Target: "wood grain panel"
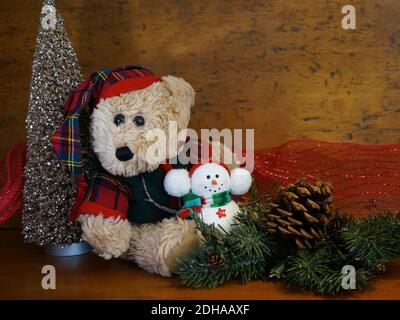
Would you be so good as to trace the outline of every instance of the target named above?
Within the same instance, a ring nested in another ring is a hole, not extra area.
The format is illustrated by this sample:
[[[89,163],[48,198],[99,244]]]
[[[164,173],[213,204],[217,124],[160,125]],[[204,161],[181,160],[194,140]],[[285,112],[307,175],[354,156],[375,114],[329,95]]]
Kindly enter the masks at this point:
[[[58,7],[64,17],[86,76],[99,67],[134,63],[146,65],[160,75],[173,74],[182,76],[192,83],[198,93],[191,124],[196,129],[209,127],[256,128],[256,146],[260,148],[276,145],[293,138],[306,137],[328,140],[351,141],[370,143],[399,143],[400,107],[398,103],[400,82],[399,62],[400,28],[398,21],[400,2],[393,0],[351,1],[357,11],[357,30],[342,30],[340,8],[348,2],[332,0],[325,1],[313,0],[284,2],[276,0],[259,1],[139,1],[73,0],[58,2]],[[40,1],[0,2],[0,37],[2,44],[0,71],[2,82],[0,97],[4,104],[0,114],[1,153],[25,134],[23,124],[26,111],[31,62],[35,42],[37,17],[40,10]]]

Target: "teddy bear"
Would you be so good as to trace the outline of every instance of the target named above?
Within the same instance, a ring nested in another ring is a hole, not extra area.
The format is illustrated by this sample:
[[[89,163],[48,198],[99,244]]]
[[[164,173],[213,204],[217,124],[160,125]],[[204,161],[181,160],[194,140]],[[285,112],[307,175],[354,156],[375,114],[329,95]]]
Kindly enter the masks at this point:
[[[193,165],[189,172],[185,169],[173,169],[168,172],[164,180],[164,187],[167,193],[175,197],[182,197],[184,203],[183,208],[177,215],[179,219],[193,218],[194,215],[200,214],[203,221],[207,224],[212,224],[225,232],[229,233],[234,225],[236,216],[240,210],[236,202],[231,198],[231,194],[236,195],[243,195],[248,192],[252,182],[251,174],[245,168],[235,168],[231,170],[224,164],[211,161],[207,163]]]
[[[149,70],[140,66],[129,66],[101,69],[81,84],[68,96],[62,121],[52,137],[53,148],[62,162],[69,170],[76,186],[76,199],[68,218],[80,222],[82,231],[82,239],[91,245],[95,253],[104,259],[121,258],[136,262],[139,266],[152,273],[169,276],[175,272],[178,259],[200,245],[201,236],[193,221],[175,218],[176,211],[179,207],[179,201],[166,193],[163,182],[166,173],[180,164],[169,164],[168,160],[177,155],[178,151],[161,157],[149,156],[148,150],[152,143],[147,134],[153,130],[161,130],[169,140],[169,122],[174,121],[179,132],[188,126],[191,108],[194,104],[195,92],[191,85],[183,79],[173,76],[158,77]],[[84,169],[87,158],[84,153],[84,142],[80,133],[87,129],[90,133],[89,146],[94,155],[89,170]],[[89,113],[89,121],[83,121],[84,113]]]

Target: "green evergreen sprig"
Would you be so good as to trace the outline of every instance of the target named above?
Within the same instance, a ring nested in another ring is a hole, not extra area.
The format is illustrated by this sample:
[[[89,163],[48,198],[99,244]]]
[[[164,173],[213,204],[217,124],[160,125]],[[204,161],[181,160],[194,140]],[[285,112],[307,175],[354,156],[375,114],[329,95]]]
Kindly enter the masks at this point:
[[[205,239],[201,248],[190,255],[181,259],[179,266],[179,275],[181,280],[185,285],[196,288],[203,287],[215,287],[230,279],[238,279],[243,283],[253,280],[263,278],[266,273],[266,269],[269,264],[269,260],[273,261],[273,257],[276,253],[278,246],[275,240],[262,231],[255,221],[251,221],[244,217],[244,214],[240,214],[238,218],[239,223],[229,234],[211,225],[207,225],[199,218],[196,219],[197,224]],[[225,264],[222,266],[213,266],[209,264],[209,258],[211,254],[216,254],[221,259],[225,259]]]
[[[204,243],[197,251],[181,259],[179,267],[179,275],[183,284],[194,288],[207,287],[213,288],[233,279],[239,279],[243,284],[256,279],[281,281],[288,286],[323,294],[336,294],[345,291],[342,287],[343,274],[342,269],[344,265],[353,265],[356,270],[356,283],[358,291],[368,287],[369,281],[385,269],[385,265],[400,256],[400,215],[387,212],[382,214],[375,214],[362,219],[355,219],[337,212],[327,227],[327,236],[312,250],[297,249],[292,243],[268,233],[262,222],[262,213],[265,205],[262,201],[243,208],[237,219],[237,225],[228,233],[211,225],[205,224],[199,217],[195,220],[204,238]],[[215,265],[209,262],[211,254],[219,258],[222,262]]]
[[[342,235],[349,253],[355,260],[366,263],[367,265],[372,266],[377,264],[389,262],[400,256],[400,215],[398,214],[394,215],[388,212],[383,213],[385,214],[369,216],[359,221],[354,220],[343,229]]]
[[[332,250],[332,243],[329,248],[324,246],[315,251],[311,252],[303,250],[300,250],[293,256],[288,257],[287,266],[282,273],[282,281],[291,287],[296,287],[302,290],[306,290],[310,289],[317,293],[334,294],[343,291],[342,282],[344,275],[341,271],[344,265],[352,265],[356,267],[356,285],[358,290],[362,290],[367,287],[368,282],[373,276],[373,272],[366,268],[361,266],[350,257],[346,257],[344,252],[341,252],[340,248],[336,248],[336,250]]]

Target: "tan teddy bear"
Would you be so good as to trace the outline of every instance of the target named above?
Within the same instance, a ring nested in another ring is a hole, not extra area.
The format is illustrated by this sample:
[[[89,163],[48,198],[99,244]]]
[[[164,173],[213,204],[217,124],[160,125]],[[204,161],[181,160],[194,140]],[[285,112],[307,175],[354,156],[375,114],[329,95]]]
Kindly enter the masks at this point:
[[[55,151],[69,169],[77,184],[77,199],[70,215],[70,219],[76,219],[82,224],[82,238],[92,246],[95,253],[106,259],[121,257],[135,262],[141,267],[150,272],[168,276],[175,271],[177,259],[200,245],[201,237],[193,221],[176,219],[177,200],[168,196],[163,187],[164,175],[173,165],[163,164],[167,159],[177,155],[168,150],[168,155],[155,156],[149,155],[149,148],[155,143],[147,136],[155,130],[164,132],[168,142],[170,121],[176,121],[178,132],[186,128],[190,118],[190,109],[194,103],[195,91],[185,80],[173,76],[157,77],[145,68],[134,66],[130,67],[102,69],[80,85],[68,98],[63,122],[53,136],[52,141]],[[80,135],[83,123],[79,120],[84,110],[90,113],[90,125],[91,145],[97,159],[94,160],[95,170],[85,172]]]

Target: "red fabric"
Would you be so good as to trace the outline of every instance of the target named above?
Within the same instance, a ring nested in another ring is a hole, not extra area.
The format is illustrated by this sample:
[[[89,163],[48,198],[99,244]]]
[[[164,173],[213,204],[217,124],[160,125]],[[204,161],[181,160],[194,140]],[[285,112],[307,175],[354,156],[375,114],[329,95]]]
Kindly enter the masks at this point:
[[[80,213],[80,209],[85,197],[85,195],[88,185],[84,178],[81,176],[77,179],[76,190],[76,196],[74,204],[69,214],[69,218],[70,220],[74,220],[78,217]]]
[[[102,205],[98,203],[90,202],[84,202],[79,209],[79,214],[88,214],[96,216],[102,214],[104,218],[108,218],[111,217],[116,218],[120,217],[120,218],[125,220],[127,215],[125,211],[125,213],[121,213],[121,212]]]
[[[201,213],[202,207],[200,206],[196,206],[189,208],[185,208],[179,211],[180,212],[176,215],[176,219],[180,219],[184,220],[188,218],[192,212],[199,214]]]
[[[24,180],[24,169],[26,153],[26,142],[21,142],[12,146],[4,158],[0,160],[0,224],[2,224],[13,216],[22,206],[22,191]]]
[[[110,216],[115,216],[115,214],[126,219],[130,200],[132,199],[132,196],[129,187],[120,182],[117,178],[106,174],[100,173],[94,177],[86,191],[84,201],[78,209],[77,215],[84,213],[97,214],[96,210],[102,210],[104,215],[110,214]],[[90,209],[90,212],[85,211],[85,209]],[[97,207],[93,205],[97,203]]]
[[[173,169],[172,165],[170,163],[166,163],[164,164],[160,164],[160,166],[166,173]]]
[[[144,76],[136,78],[132,78],[120,81],[115,83],[110,86],[105,88],[100,94],[100,98],[107,98],[117,96],[124,93],[145,88],[149,86],[155,82],[161,81],[161,78],[156,76],[146,75],[148,76]]]
[[[187,219],[187,217],[191,214],[191,210],[188,208],[186,208],[182,210],[177,214],[176,218],[178,219],[178,218],[183,220]]]
[[[318,179],[333,183],[333,205],[342,212],[346,212],[356,216],[364,216],[371,213],[389,210],[396,212],[400,209],[400,145],[368,145],[348,143],[333,143],[311,140],[294,140],[272,149],[255,151],[255,166],[254,175],[259,191],[269,188],[276,189],[277,185],[286,184],[304,176],[311,180]]]
[[[356,216],[364,216],[371,213],[389,210],[396,212],[400,209],[400,144],[392,145],[367,145],[344,143],[333,143],[311,140],[294,140],[274,148],[255,151],[255,169],[253,173],[258,187],[259,192],[270,188],[275,190],[278,185],[283,185],[305,176],[311,180],[318,178],[332,183],[334,188],[333,194],[335,207]],[[4,222],[19,210],[22,204],[23,169],[25,160],[26,143],[19,143],[11,148],[5,158],[0,161],[0,223]],[[119,193],[119,198],[122,193],[122,201],[113,202],[127,205],[130,196],[126,190]],[[96,184],[95,189],[99,186],[104,189],[104,185]],[[95,197],[96,191],[88,194]],[[123,208],[121,214],[127,211]],[[86,202],[92,201],[86,198]]]

